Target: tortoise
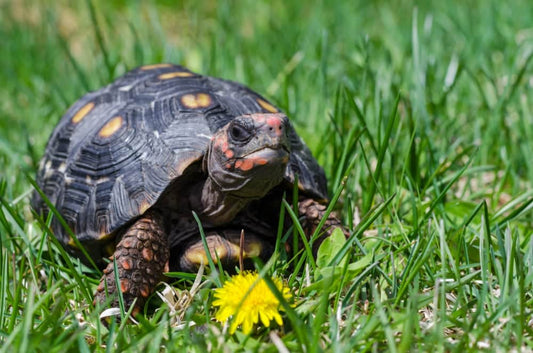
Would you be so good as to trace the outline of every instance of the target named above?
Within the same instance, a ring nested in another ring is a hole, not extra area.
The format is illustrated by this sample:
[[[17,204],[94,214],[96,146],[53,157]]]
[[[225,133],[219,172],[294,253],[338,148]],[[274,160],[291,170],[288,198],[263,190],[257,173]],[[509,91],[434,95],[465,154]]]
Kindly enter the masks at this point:
[[[263,97],[239,83],[197,74],[181,66],[170,64],[156,64],[136,68],[103,88],[85,95],[69,108],[52,133],[37,174],[37,184],[42,193],[34,192],[32,204],[37,213],[45,216],[50,212],[42,195],[54,206],[72,231],[68,232],[54,216],[50,228],[67,251],[83,260],[88,261],[75,244],[82,244],[96,264],[105,270],[95,295],[95,301],[116,304],[119,289],[127,306],[135,302],[135,313],[140,310],[167,270],[195,272],[207,258],[193,211],[202,223],[211,256],[229,269],[244,258],[249,267],[253,256],[266,260],[272,255],[276,237],[281,200],[285,192],[290,195],[296,181],[299,192],[299,214],[307,231],[311,232],[324,214],[328,197],[325,173],[295,131],[286,115]],[[341,222],[332,213],[326,221],[326,235]],[[119,283],[115,283],[114,264],[109,258],[116,260]],[[244,233],[243,249],[240,248],[241,233]],[[78,243],[68,234],[75,234]]]

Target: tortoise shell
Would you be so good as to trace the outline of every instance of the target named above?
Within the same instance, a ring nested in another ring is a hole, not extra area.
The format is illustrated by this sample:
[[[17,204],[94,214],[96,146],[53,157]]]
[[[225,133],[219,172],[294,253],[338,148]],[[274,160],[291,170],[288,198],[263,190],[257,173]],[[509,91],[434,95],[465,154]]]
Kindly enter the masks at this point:
[[[155,203],[174,180],[178,179],[190,164],[202,159],[213,133],[238,116],[253,113],[272,113],[280,111],[264,98],[241,84],[194,73],[183,67],[169,64],[158,64],[134,69],[107,86],[86,95],[71,106],[52,133],[37,175],[37,185],[66,221],[80,242],[88,244],[111,238],[115,231],[141,215]],[[298,186],[301,192],[316,199],[327,199],[327,187],[324,173],[308,149],[290,125],[289,134],[291,153],[284,180],[292,184],[298,174]],[[61,224],[54,220],[51,227],[62,244],[73,243]],[[42,198],[36,193],[32,203],[38,212],[46,214],[48,210]]]

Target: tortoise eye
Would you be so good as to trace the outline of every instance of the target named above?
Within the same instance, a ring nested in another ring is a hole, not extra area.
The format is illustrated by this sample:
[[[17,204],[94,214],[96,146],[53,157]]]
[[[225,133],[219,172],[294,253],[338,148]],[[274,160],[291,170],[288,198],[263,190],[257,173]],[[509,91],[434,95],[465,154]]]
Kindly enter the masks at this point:
[[[230,131],[231,139],[235,141],[236,142],[245,142],[249,140],[251,138],[252,134],[250,131],[243,126],[239,124],[234,124],[230,127]]]

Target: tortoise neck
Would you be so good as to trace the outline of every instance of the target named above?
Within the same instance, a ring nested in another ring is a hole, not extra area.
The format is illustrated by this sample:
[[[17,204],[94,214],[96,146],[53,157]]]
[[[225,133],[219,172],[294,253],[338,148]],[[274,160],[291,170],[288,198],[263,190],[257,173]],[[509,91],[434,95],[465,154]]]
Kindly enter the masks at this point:
[[[226,192],[223,192],[217,184],[208,176],[202,187],[201,196],[201,204],[197,209],[201,219],[208,222],[212,225],[221,225],[229,222],[243,209],[247,206],[251,199],[234,196]]]

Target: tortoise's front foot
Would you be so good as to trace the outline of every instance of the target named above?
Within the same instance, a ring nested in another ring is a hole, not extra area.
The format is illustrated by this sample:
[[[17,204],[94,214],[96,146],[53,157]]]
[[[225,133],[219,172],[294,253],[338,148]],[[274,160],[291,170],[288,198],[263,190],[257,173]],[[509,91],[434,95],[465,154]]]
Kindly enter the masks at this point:
[[[244,269],[253,269],[253,258],[257,257],[264,261],[268,260],[272,254],[273,250],[273,245],[258,234],[242,231],[243,239],[242,250],[240,246],[241,234],[241,230],[229,228],[229,229],[212,230],[206,233],[206,241],[210,256],[215,264],[219,261],[226,270],[231,271],[238,265],[243,264]],[[199,267],[203,264],[207,266],[208,262],[207,254],[202,240],[197,240],[196,242],[188,244],[179,259],[179,271],[197,272]],[[201,238],[199,234],[197,238]]]
[[[324,216],[327,207],[312,199],[303,199],[299,201],[299,215],[304,218],[302,225],[305,232],[308,236],[311,236]],[[333,211],[329,215],[321,230],[322,235],[313,243],[313,249],[315,253],[324,239],[331,235],[331,234],[335,228],[340,228],[347,238],[349,236],[349,232],[342,224]]]
[[[125,310],[129,310],[130,306],[135,302],[135,307],[132,311],[134,315],[141,311],[147,299],[153,292],[157,284],[163,278],[163,272],[167,271],[169,255],[168,242],[167,237],[163,229],[161,216],[155,212],[149,212],[143,216],[128,229],[117,246],[113,258],[113,262],[108,264],[95,295],[95,303],[107,303],[110,297],[110,307],[119,307],[118,290],[122,293]],[[116,280],[114,261],[118,270],[118,284]]]

